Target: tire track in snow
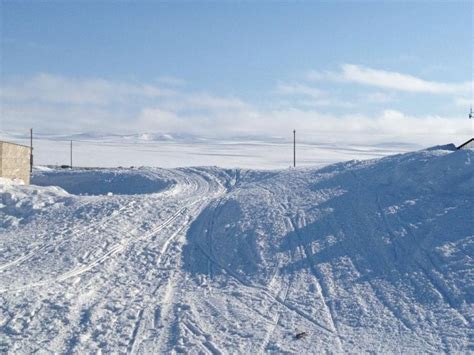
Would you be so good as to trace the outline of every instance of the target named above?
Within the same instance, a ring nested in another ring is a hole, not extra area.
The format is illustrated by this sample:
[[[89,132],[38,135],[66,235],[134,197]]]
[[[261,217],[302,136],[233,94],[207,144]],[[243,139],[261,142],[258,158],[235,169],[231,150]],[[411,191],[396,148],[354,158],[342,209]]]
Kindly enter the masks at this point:
[[[25,254],[21,256],[16,259],[6,263],[0,266],[0,272],[10,267],[15,265],[20,264],[25,261],[26,261],[32,257],[38,252],[44,249],[45,249],[45,247],[41,247],[37,246],[38,247],[35,247]]]
[[[215,343],[211,341],[211,336],[202,330],[200,326],[190,320],[187,316],[186,319],[183,323],[184,327],[192,334],[198,339],[199,343],[213,355],[222,355],[223,353],[215,344]],[[201,340],[202,337],[206,340]]]
[[[173,299],[175,290],[182,281],[177,266],[169,271],[169,275],[161,275],[159,283],[151,290],[149,298],[142,309],[147,316],[147,321],[143,323],[142,327],[146,330],[141,339],[135,341],[133,352],[142,352],[147,348],[146,344],[150,344],[153,349],[158,348],[163,349],[169,342],[170,337],[175,334],[181,323],[180,318],[177,313],[179,309],[179,302]],[[222,184],[206,173],[206,177],[203,177],[203,172],[198,170],[188,169],[199,178],[189,180],[189,175],[185,176],[186,181],[193,184],[195,191],[204,196],[196,200],[191,204],[196,207],[189,208],[188,216],[186,220],[161,246],[156,265],[159,269],[172,244],[173,245],[180,245],[186,241],[182,233],[209,203],[224,194],[226,191]],[[202,342],[203,349],[216,354],[222,353],[209,339],[211,337],[207,336],[206,341]],[[157,305],[155,296],[160,291],[163,296],[161,302]],[[169,321],[163,322],[164,319],[168,319],[171,311],[174,311],[173,321]],[[213,182],[218,184],[213,190],[210,188]],[[155,328],[162,328],[158,333]],[[206,191],[202,188],[207,185]]]
[[[165,221],[142,236],[134,239],[130,241],[120,242],[112,246],[105,254],[86,265],[74,269],[62,274],[55,278],[34,283],[17,288],[9,289],[0,289],[0,293],[22,291],[37,287],[45,286],[57,282],[61,282],[73,277],[78,276],[90,270],[109,259],[111,257],[125,249],[129,244],[152,236],[167,227],[183,213],[186,209],[199,201],[199,200],[181,208]]]
[[[171,272],[169,276],[162,275],[161,280],[166,280],[166,284],[159,283],[150,294],[152,298],[146,302],[147,304],[141,309],[140,313],[143,319],[143,312],[147,311],[146,314],[154,313],[151,321],[151,325],[153,329],[160,327],[161,320],[168,315],[174,292],[174,272]],[[163,257],[167,252],[171,244],[182,232],[189,224],[192,219],[188,218],[186,222],[181,225],[170,237],[166,239],[161,248],[156,264],[159,269]],[[155,294],[164,286],[165,287],[165,291],[163,299],[158,308],[153,302]],[[132,337],[134,345],[130,346],[127,352],[130,353],[138,353],[134,349],[139,348],[144,339],[139,339],[137,340],[135,336]],[[161,344],[161,340],[163,333],[161,331],[158,343]],[[151,313],[150,308],[154,308]],[[166,308],[162,306],[166,304]]]
[[[271,339],[271,338],[275,331],[280,321],[282,311],[278,311],[277,316],[264,338],[262,346],[259,353],[263,353],[266,351]],[[290,290],[292,284],[294,279],[294,275],[292,274],[288,282],[283,300],[284,303],[287,303],[287,300]],[[288,250],[289,257],[289,261],[290,265],[294,265],[293,247]],[[271,285],[276,276],[279,272],[279,266],[268,284]],[[286,206],[280,202],[279,206],[281,211],[283,215],[286,210]],[[291,220],[285,216],[285,219],[291,227]],[[273,195],[273,192],[265,188],[269,192]],[[293,244],[291,238],[289,243]]]
[[[307,263],[318,285],[318,289],[325,309],[329,317],[330,322],[333,330],[336,334],[339,334],[334,312],[332,308],[328,304],[327,299],[330,298],[330,295],[327,288],[323,283],[323,277],[317,266],[315,266],[312,260],[312,253],[308,249],[307,245],[304,243],[303,238],[299,232],[299,228],[293,219],[290,218],[290,222],[294,232],[297,237],[299,241],[302,256]],[[302,217],[302,227],[306,224],[304,217]],[[343,351],[342,344],[339,344],[341,353]]]
[[[438,293],[440,297],[454,312],[462,321],[466,325],[470,324],[469,320],[457,309],[451,297],[446,291],[432,275],[424,265],[418,260],[414,259],[415,264],[421,269],[434,290]],[[422,254],[434,270],[438,271],[439,274],[443,274],[438,270],[438,266],[433,261],[428,253],[418,241],[411,228],[400,218],[396,214],[396,217],[400,225],[405,229],[415,245],[422,253]],[[376,202],[379,214],[381,215],[385,226],[392,239],[396,242],[398,246],[406,251],[406,249],[401,246],[393,232],[393,228],[387,219],[385,214],[381,206],[380,199],[378,191],[376,191]]]
[[[65,291],[68,298],[73,294],[81,294],[82,285],[74,286],[77,282],[87,280],[85,287],[89,288],[93,285],[101,287],[102,292],[94,296],[101,305],[94,312],[93,321],[82,333],[81,338],[77,338],[76,351],[85,351],[84,345],[90,346],[93,342],[98,347],[100,340],[94,340],[94,327],[102,325],[125,325],[131,323],[126,317],[126,312],[120,312],[115,314],[102,311],[108,309],[109,305],[100,298],[108,294],[114,286],[114,282],[104,285],[109,274],[115,266],[100,267],[99,273],[94,273],[92,278],[85,278],[81,280],[78,276],[103,264],[109,259],[123,251],[128,246],[143,238],[149,238],[146,243],[139,243],[139,249],[129,248],[130,252],[123,254],[128,257],[120,258],[118,262],[127,268],[132,268],[136,265],[129,264],[129,257],[142,250],[142,246],[149,245],[156,255],[154,260],[160,264],[167,263],[171,260],[167,257],[171,249],[172,259],[180,255],[180,247],[185,241],[183,231],[192,221],[192,217],[196,217],[200,208],[206,205],[211,200],[225,191],[217,181],[207,181],[197,173],[190,172],[186,173],[175,171],[176,175],[182,175],[179,179],[179,193],[170,199],[160,201],[153,199],[142,208],[137,209],[133,207],[126,212],[135,212],[128,216],[118,215],[120,220],[133,222],[121,223],[127,230],[120,230],[120,225],[114,226],[114,221],[120,222],[115,216],[109,224],[110,236],[116,238],[121,234],[133,232],[132,224],[138,225],[141,231],[148,224],[141,224],[145,220],[136,215],[144,211],[146,216],[152,214],[156,217],[151,220],[164,219],[160,215],[166,213],[168,219],[137,237],[118,243],[112,243],[108,245],[103,243],[97,244],[93,250],[88,250],[90,262],[85,265],[80,265],[56,277],[51,277],[47,280],[42,280],[17,287],[12,287],[1,292],[15,292],[42,286],[52,286],[47,289],[48,295],[55,294],[63,299]],[[114,349],[121,352],[130,351],[134,354],[150,347],[155,348],[156,335],[164,333],[160,331],[155,331],[145,344],[143,343],[144,337],[148,332],[149,318],[148,309],[142,308],[142,320],[131,324],[133,329],[121,326],[115,330],[119,330],[121,341],[114,345],[109,343],[108,349]],[[137,300],[138,304],[145,305],[156,305],[156,297],[151,296],[148,290],[136,287],[126,295],[126,299],[115,298],[126,307],[133,306],[134,289],[143,291]],[[151,273],[156,275],[157,279],[163,278],[163,280],[172,282],[169,288],[168,297],[172,298],[175,286],[180,285],[184,282],[179,272],[170,278],[166,276],[173,269],[157,268]],[[158,227],[167,233],[175,229],[179,229],[165,240],[162,234],[157,238],[152,236],[159,232]],[[180,321],[173,314],[163,323],[166,327]],[[118,292],[114,293],[114,297],[119,297],[123,293],[122,288],[126,286],[122,282],[118,287]],[[94,209],[103,214],[103,209],[109,206],[102,204]],[[155,322],[159,322],[159,313],[156,318],[155,307],[151,313]],[[72,279],[74,283],[69,283],[59,287],[60,283]],[[163,289],[164,283],[160,281],[159,290]],[[140,309],[136,309],[135,317],[140,314]],[[176,304],[175,300],[170,299],[170,305]],[[144,199],[136,199],[129,197],[139,203]],[[149,287],[149,281],[144,281],[145,287]],[[209,351],[213,343],[208,343],[209,349],[203,351]],[[109,330],[100,335],[102,339]],[[166,316],[163,308],[161,315]],[[74,334],[74,328],[68,327]],[[189,213],[189,218],[182,218]],[[71,312],[65,308],[66,314]],[[157,210],[161,213],[155,215]],[[142,264],[145,269],[147,264]],[[87,232],[81,229],[81,233]],[[53,283],[59,286],[53,287]],[[156,283],[150,287],[156,287]],[[65,348],[69,347],[66,342]],[[128,200],[124,198],[124,203]],[[174,248],[176,244],[178,249]],[[47,294],[42,292],[40,294]]]
[[[338,336],[333,330],[320,323],[309,315],[286,302],[281,297],[273,295],[269,289],[263,286],[255,285],[251,284],[247,282],[242,279],[232,271],[215,259],[214,259],[199,245],[197,245],[205,257],[222,269],[227,274],[236,280],[240,284],[244,287],[254,290],[257,290],[283,306],[292,312],[297,314],[308,321],[313,324],[325,333]]]
[[[367,281],[371,288],[376,298],[382,305],[392,316],[395,319],[407,330],[412,332],[416,332],[411,325],[400,313],[398,309],[389,300],[374,282],[367,278]],[[393,234],[380,204],[378,192],[375,193],[375,202],[378,212],[382,219],[382,223],[392,239],[396,241],[397,240]],[[352,170],[350,170],[351,174],[357,181],[357,194],[368,194],[373,193],[373,190],[366,188],[360,177]],[[359,209],[352,206],[352,213],[358,217],[357,219],[363,221],[365,217],[360,214]],[[341,228],[346,235],[350,235],[342,224]],[[397,244],[400,248],[404,249],[398,242]],[[362,193],[361,190],[365,190]]]
[[[278,294],[274,297],[281,305],[294,312],[308,321],[329,332],[336,335],[338,342],[340,352],[343,352],[341,337],[337,328],[332,310],[328,305],[326,301],[328,295],[325,289],[320,282],[321,276],[313,264],[310,259],[310,254],[303,242],[303,240],[299,232],[296,224],[292,218],[286,216],[286,220],[287,220],[291,229],[297,237],[300,245],[299,247],[295,246],[294,251],[299,250],[303,259],[306,260],[309,267],[318,284],[318,288],[322,302],[331,322],[332,329],[322,325],[313,318],[297,308],[288,304],[287,300],[289,292],[294,277],[293,273],[295,272],[293,269],[292,278],[288,284],[284,297],[282,299]],[[279,312],[275,322],[270,330],[265,337],[265,340],[261,349],[262,354],[266,350],[271,336],[274,332],[277,326],[281,316],[281,312]],[[289,208],[286,204],[280,203],[280,211],[287,212]],[[267,188],[262,186],[259,186],[264,190],[266,190],[273,197],[274,192]],[[292,265],[294,258],[290,249],[290,265]],[[303,219],[303,225],[305,222],[303,217]]]
[[[128,345],[127,349],[127,353],[130,354],[134,353],[134,347],[137,340],[137,336],[140,328],[141,322],[142,322],[144,309],[141,309],[137,317],[138,319],[134,326],[131,337],[131,339]]]
[[[455,303],[452,299],[451,295],[443,288],[432,274],[421,262],[414,258],[414,261],[424,274],[434,289],[439,295],[442,300],[460,317],[464,325],[469,325],[470,321],[461,313],[455,305]],[[424,258],[432,267],[435,270],[441,275],[443,274],[439,269],[438,265],[434,262],[425,248],[420,244],[412,230],[397,214],[396,217],[400,225],[405,229],[415,245],[421,251]],[[395,238],[391,226],[382,210],[378,192],[376,192],[376,197],[379,213],[383,215],[383,219],[388,230],[391,236]]]
[[[107,216],[96,219],[96,221],[89,225],[84,229],[80,229],[74,230],[69,234],[67,239],[62,239],[59,243],[49,242],[41,246],[35,248],[28,253],[13,261],[0,266],[0,273],[12,266],[21,264],[21,263],[30,259],[44,250],[53,247],[56,249],[67,242],[73,237],[79,237],[96,231],[107,230],[114,230],[114,228],[106,227],[117,221],[115,217],[121,217],[125,214],[133,213],[127,217],[132,217],[140,213],[140,209],[136,209],[137,200],[132,200],[117,209]],[[62,274],[55,278],[30,284],[32,288],[42,286],[58,281],[63,281],[71,277],[79,275],[87,271],[123,250],[128,242],[119,242],[113,246],[108,252],[91,263]],[[181,173],[181,177],[186,179],[186,183],[181,185],[177,183],[170,188],[157,194],[160,198],[168,195],[172,196],[178,192],[192,189],[197,190],[197,184],[193,181],[191,181]],[[0,289],[0,293],[12,291],[20,291],[28,289],[28,285],[13,289]],[[80,204],[80,207],[97,202],[101,198],[93,198],[95,200]],[[133,237],[131,230],[125,233]],[[97,249],[87,252],[92,255]],[[164,221],[164,228],[170,221]],[[157,228],[161,229],[162,225],[159,225]],[[116,231],[119,233],[123,233],[123,231]]]
[[[278,311],[277,315],[267,332],[262,343],[262,345],[259,352],[263,353],[266,351],[271,339],[271,338],[275,331],[280,321],[282,311]],[[287,285],[284,296],[282,300],[285,304],[287,301],[292,282],[292,280],[290,280]]]
[[[103,229],[112,222],[114,217],[122,212],[122,211],[132,209],[133,205],[135,205],[135,201],[131,201],[129,205],[125,205],[114,211],[109,215],[101,219],[97,219],[94,223],[90,224],[84,229],[80,229],[74,230],[69,234],[67,239],[63,239],[58,243],[48,242],[40,246],[35,247],[31,250],[22,256],[10,262],[8,262],[0,266],[0,273],[12,266],[18,265],[30,259],[39,253],[45,250],[49,247],[53,247],[57,248],[65,243],[73,237],[79,237],[87,233]],[[90,202],[86,204],[93,204]],[[99,226],[102,228],[95,228]]]
[[[186,205],[186,213],[187,217],[164,242],[157,246],[152,246],[154,241],[150,241],[145,245],[150,245],[150,248],[159,250],[153,269],[148,274],[158,280],[158,285],[150,286],[150,291],[144,291],[145,299],[141,303],[142,321],[138,324],[135,332],[133,332],[129,344],[127,348],[127,352],[136,353],[142,352],[150,347],[153,349],[163,347],[164,338],[167,336],[167,329],[162,327],[170,321],[164,322],[162,320],[167,317],[174,303],[172,299],[174,290],[181,281],[179,275],[176,271],[176,267],[172,269],[161,268],[161,264],[168,261],[167,256],[172,246],[176,245],[180,246],[184,241],[183,230],[190,225],[190,224],[204,207],[214,198],[224,192],[219,186],[217,192],[210,189],[211,184],[206,181],[206,183],[199,183],[202,179],[199,175],[199,179],[191,179],[187,176],[185,176],[186,185],[190,185],[192,189],[190,193],[194,200]],[[158,291],[163,290],[164,287],[164,298],[160,304],[156,304],[156,295]],[[143,276],[144,279],[152,279],[148,276]],[[202,197],[196,199],[194,195]],[[160,332],[156,328],[163,328]],[[205,185],[208,189],[203,189]]]
[[[96,218],[92,223],[88,223],[84,229],[76,229],[69,233],[65,232],[61,233],[61,236],[68,236],[57,243],[53,242],[47,242],[40,246],[36,246],[25,254],[12,261],[0,265],[0,273],[13,266],[18,265],[28,260],[49,247],[53,247],[57,248],[65,243],[74,237],[79,237],[92,232],[104,229],[113,222],[115,217],[124,214],[122,213],[134,212],[135,215],[139,213],[135,207],[137,200],[132,200],[116,209],[108,216]],[[75,206],[75,210],[103,201],[107,203],[107,197],[101,196],[95,196],[91,197],[87,197],[87,200],[78,202]],[[171,186],[167,189],[156,194],[162,197],[171,196],[179,192],[182,186],[177,183],[170,185]]]
[[[154,339],[155,328],[164,328],[164,323],[162,320],[167,318],[171,310],[175,310],[173,299],[174,291],[180,281],[178,280],[177,276],[176,268],[170,272],[170,275],[161,277],[160,280],[165,280],[165,283],[161,282],[157,285],[156,285],[151,293],[151,298],[143,308],[148,313],[152,313],[151,326],[152,329],[148,329],[149,335],[140,340],[138,345],[134,347],[141,350],[141,344],[151,338]],[[190,225],[195,218],[209,203],[214,197],[205,197],[196,201],[195,204],[200,203],[199,206],[191,210],[186,221],[182,224],[180,228],[173,233],[162,245],[157,261],[157,267],[159,268],[170,247],[176,238],[181,235],[184,229]],[[169,331],[164,329],[158,333],[158,338],[152,343],[157,346],[162,347],[165,342],[165,337],[169,337]],[[163,298],[160,303],[157,305],[153,302],[158,291],[164,288]],[[207,344],[211,347],[212,347],[212,344]],[[217,193],[219,194],[223,192],[222,191]],[[179,241],[176,243],[183,243]],[[172,327],[176,325],[171,325]]]

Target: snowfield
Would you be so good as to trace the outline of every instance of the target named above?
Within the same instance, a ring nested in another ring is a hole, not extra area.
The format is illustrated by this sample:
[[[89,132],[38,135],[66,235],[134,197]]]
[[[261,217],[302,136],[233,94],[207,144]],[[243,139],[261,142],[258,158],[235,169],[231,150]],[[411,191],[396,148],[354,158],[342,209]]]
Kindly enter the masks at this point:
[[[474,225],[473,221],[474,171],[474,151],[448,146],[365,161],[351,161],[319,168],[264,171],[208,167],[169,169],[150,168],[57,170],[45,168],[35,169],[31,187],[0,181],[0,352],[13,353],[176,353],[265,353],[375,352],[379,353],[472,352],[474,284]],[[305,331],[303,339],[294,336]]]

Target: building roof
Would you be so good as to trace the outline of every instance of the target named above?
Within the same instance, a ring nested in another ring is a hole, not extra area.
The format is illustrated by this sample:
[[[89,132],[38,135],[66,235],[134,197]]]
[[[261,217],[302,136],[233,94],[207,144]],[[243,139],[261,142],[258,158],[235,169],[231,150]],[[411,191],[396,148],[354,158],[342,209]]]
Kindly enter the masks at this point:
[[[8,144],[15,145],[23,147],[30,148],[30,146],[25,145],[11,142],[7,142],[7,141],[0,140],[0,143],[4,143]]]
[[[457,149],[460,149],[472,142],[474,141],[474,138],[472,138],[470,139],[464,143],[457,147]]]

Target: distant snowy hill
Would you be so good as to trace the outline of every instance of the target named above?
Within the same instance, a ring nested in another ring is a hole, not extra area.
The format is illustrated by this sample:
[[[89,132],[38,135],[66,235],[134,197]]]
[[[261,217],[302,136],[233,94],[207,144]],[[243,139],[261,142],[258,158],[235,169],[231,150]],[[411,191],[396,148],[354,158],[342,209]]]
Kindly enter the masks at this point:
[[[0,184],[0,351],[16,353],[43,352],[118,352],[141,353],[185,352],[198,353],[264,353],[375,352],[379,353],[472,352],[474,284],[474,225],[473,221],[474,171],[474,152],[447,146],[372,160],[344,162],[319,169],[313,168],[264,171],[220,168],[51,170],[36,170],[32,182],[39,185],[54,184],[62,188]],[[305,331],[303,340],[294,336]]]

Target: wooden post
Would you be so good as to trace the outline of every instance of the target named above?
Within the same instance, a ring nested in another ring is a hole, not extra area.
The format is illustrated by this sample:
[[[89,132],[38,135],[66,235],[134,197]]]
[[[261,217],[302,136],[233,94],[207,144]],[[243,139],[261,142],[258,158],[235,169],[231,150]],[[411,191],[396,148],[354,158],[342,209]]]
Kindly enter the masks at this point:
[[[30,173],[32,173],[33,165],[33,130],[31,127],[30,132]]]
[[[296,130],[293,130],[293,137],[294,135],[293,144],[293,167],[296,167]]]

